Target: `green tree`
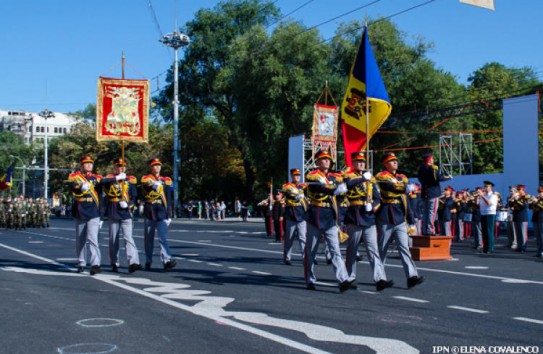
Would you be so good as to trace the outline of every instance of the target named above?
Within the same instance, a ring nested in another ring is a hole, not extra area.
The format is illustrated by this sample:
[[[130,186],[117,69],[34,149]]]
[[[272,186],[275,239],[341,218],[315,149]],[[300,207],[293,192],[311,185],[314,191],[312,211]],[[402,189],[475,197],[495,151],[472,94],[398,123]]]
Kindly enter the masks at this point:
[[[470,99],[477,102],[500,101],[504,98],[531,93],[533,89],[539,82],[533,69],[527,67],[519,68],[507,68],[501,64],[493,62],[484,65],[473,73],[468,79],[469,85],[468,90]],[[473,122],[473,129],[485,132],[475,135],[474,153],[473,164],[475,173],[495,173],[503,171],[503,143],[501,130],[503,126],[502,109],[490,110],[477,115]]]

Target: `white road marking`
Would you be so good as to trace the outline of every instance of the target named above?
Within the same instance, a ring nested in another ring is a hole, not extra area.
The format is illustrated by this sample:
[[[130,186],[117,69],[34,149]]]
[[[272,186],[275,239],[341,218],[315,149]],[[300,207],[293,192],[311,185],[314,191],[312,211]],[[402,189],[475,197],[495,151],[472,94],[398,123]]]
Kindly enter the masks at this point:
[[[218,263],[208,262],[207,264],[212,266],[223,267],[223,265]]]
[[[447,306],[448,308],[455,309],[463,311],[474,312],[474,313],[485,314],[489,313],[489,311],[470,308],[460,306],[456,306],[452,305],[453,306]]]
[[[78,259],[76,258],[56,258],[57,261],[63,262],[67,262],[78,261]]]
[[[514,317],[513,319],[526,322],[534,323],[539,324],[543,324],[543,321],[541,320],[534,319],[523,317]]]
[[[198,240],[198,242],[203,243],[210,243],[213,241],[209,240]]]
[[[331,283],[318,281],[314,283],[317,285],[320,285],[330,287],[338,287],[338,284],[336,283]]]
[[[518,284],[526,284],[531,282],[531,281],[519,279],[502,279],[504,280],[500,280],[505,283]]]
[[[380,293],[376,291],[371,291],[361,290],[360,292],[372,295],[376,295]]]
[[[58,353],[62,354],[79,353],[98,353],[103,354],[116,352],[118,348],[116,345],[107,343],[80,343],[57,348]]]
[[[34,244],[41,244],[45,242],[43,241],[29,241],[29,243]]]
[[[253,273],[261,275],[272,275],[272,273],[257,271],[250,271]]]
[[[247,269],[244,268],[231,266],[227,268],[230,268],[228,269],[243,271]]]
[[[198,254],[192,253],[194,254],[181,254],[181,256],[185,256],[189,257],[190,256],[194,256],[195,257],[200,255]]]
[[[414,302],[421,303],[429,303],[429,301],[428,300],[424,300],[420,299],[407,297],[401,296],[393,296],[393,298],[403,300]]]
[[[0,243],[0,247],[3,247],[12,251],[31,257],[38,259],[44,262],[56,265],[65,268],[71,268],[67,266],[50,259],[38,256],[25,251],[8,246],[4,244]]]
[[[194,259],[190,259],[187,261],[195,263],[203,263],[203,261],[198,260]]]
[[[484,266],[465,266],[466,269],[487,269],[490,267]]]
[[[90,328],[103,327],[109,327],[116,326],[124,324],[124,321],[119,319],[103,318],[93,318],[89,319],[84,319],[76,322],[76,325],[77,324],[81,326]]]

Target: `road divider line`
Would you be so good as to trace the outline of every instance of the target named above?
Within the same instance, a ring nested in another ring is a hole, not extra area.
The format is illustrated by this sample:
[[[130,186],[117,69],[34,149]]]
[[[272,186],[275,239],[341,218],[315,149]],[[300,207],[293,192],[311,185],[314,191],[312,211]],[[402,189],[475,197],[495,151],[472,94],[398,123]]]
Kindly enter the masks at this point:
[[[227,268],[234,270],[242,271],[246,270],[245,268],[230,266]]]
[[[407,297],[401,296],[393,296],[393,298],[401,300],[409,301],[413,302],[422,303],[429,303],[429,301],[427,300],[420,299]]]
[[[447,308],[453,309],[470,312],[482,314],[486,314],[490,312],[488,311],[471,308],[460,306],[450,305],[452,306],[447,306]]]
[[[259,271],[250,271],[253,273],[261,275],[272,275],[272,273],[265,272]]]
[[[523,317],[514,317],[513,319],[520,321],[528,322],[538,324],[543,324],[543,321],[541,320],[534,319]]]

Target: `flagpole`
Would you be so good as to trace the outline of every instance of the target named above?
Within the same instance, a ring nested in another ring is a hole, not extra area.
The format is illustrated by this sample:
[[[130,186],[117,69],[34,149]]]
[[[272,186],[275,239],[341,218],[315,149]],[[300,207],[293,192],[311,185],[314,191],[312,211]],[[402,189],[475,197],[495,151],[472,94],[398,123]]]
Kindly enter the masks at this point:
[[[366,83],[365,104],[366,137],[366,168],[369,173],[370,170],[370,166],[368,162],[369,160],[369,101],[367,92],[368,92],[367,82],[367,78],[365,78],[364,81]],[[365,24],[364,29],[366,37],[367,35],[367,20],[365,20]],[[362,44],[365,45],[365,43]],[[366,60],[366,58],[363,59]],[[364,37],[364,32],[363,35]],[[362,39],[363,41],[363,36]]]
[[[122,78],[124,81],[125,77],[125,59],[124,50],[122,53]],[[122,153],[121,157],[124,162],[124,140],[122,140],[121,143],[121,149]]]

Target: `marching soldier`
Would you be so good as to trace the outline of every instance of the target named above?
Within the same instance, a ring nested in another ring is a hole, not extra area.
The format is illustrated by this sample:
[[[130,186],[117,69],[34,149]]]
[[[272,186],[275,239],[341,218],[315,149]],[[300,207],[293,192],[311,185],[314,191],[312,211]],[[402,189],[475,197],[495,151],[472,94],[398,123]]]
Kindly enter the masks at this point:
[[[101,199],[102,189],[101,184],[102,176],[93,173],[93,167],[94,161],[91,156],[85,155],[80,160],[81,166],[81,170],[70,174],[68,179],[73,198],[72,214],[75,222],[76,240],[76,254],[78,258],[78,273],[82,273],[87,263],[85,257],[85,248],[86,244],[90,255],[90,274],[93,275],[101,272],[101,256],[98,241],[98,235],[102,223],[100,219],[101,215]],[[42,201],[43,208],[48,202]],[[43,216],[47,213],[44,207]]]
[[[105,214],[109,221],[109,253],[112,270],[114,272],[118,272],[119,262],[119,241],[121,230],[125,243],[127,260],[129,265],[128,269],[129,273],[142,269],[139,258],[138,251],[133,238],[133,230],[132,209],[137,198],[136,177],[125,174],[126,168],[126,161],[121,158],[117,158],[113,162],[114,173],[106,175],[102,180],[102,183],[105,196]]]
[[[362,237],[366,247],[366,251],[373,273],[373,277],[377,291],[381,291],[392,286],[394,281],[386,279],[385,269],[380,257],[379,252],[377,238],[377,232],[375,220],[375,211],[380,207],[380,193],[375,179],[370,172],[364,172],[366,160],[363,152],[355,152],[351,154],[353,169],[345,175],[345,180],[348,190],[347,194],[349,205],[345,218],[349,237],[347,247],[346,265],[349,276],[349,281],[353,282],[356,281],[356,269],[357,265],[356,256]]]
[[[297,232],[297,236],[299,241],[301,254],[303,259],[306,242],[306,233],[307,205],[304,194],[304,190],[307,186],[306,184],[300,183],[301,177],[301,172],[299,168],[290,169],[291,181],[283,185],[282,188],[285,197],[286,205],[285,215],[286,225],[283,256],[283,260],[286,265],[291,265],[291,256],[295,233]]]
[[[155,158],[150,160],[149,165],[151,170],[151,174],[143,176],[141,180],[144,200],[145,198],[144,213],[144,242],[146,257],[145,269],[150,271],[151,267],[154,245],[154,240],[155,232],[158,228],[158,236],[161,250],[160,254],[165,271],[175,267],[177,263],[172,257],[172,254],[167,241],[167,229],[171,222],[172,212],[171,192],[172,180],[168,177],[164,177],[160,175],[162,165],[160,159]]]
[[[526,250],[526,246],[528,238],[528,209],[529,201],[531,197],[526,193],[525,189],[526,189],[525,185],[519,184],[516,189],[513,190],[512,196],[509,201],[509,206],[511,207],[513,214],[513,224],[515,229],[515,233],[517,237],[517,242],[518,246],[516,251],[524,253]]]
[[[314,271],[314,262],[318,248],[320,236],[323,235],[332,257],[332,262],[335,274],[339,282],[339,291],[343,293],[351,287],[351,283],[348,279],[346,268],[340,252],[339,243],[338,211],[337,206],[336,196],[345,193],[347,189],[340,174],[329,172],[332,158],[328,151],[319,151],[315,156],[316,163],[318,168],[307,175],[306,179],[308,183],[308,196],[310,204],[307,223],[307,241],[305,250],[304,267],[304,271],[307,289],[311,290],[315,290],[316,277]]]
[[[44,197],[40,198],[40,199],[43,205],[44,211],[44,227],[49,227],[50,225],[50,218],[51,210],[50,206],[48,202]]]
[[[412,225],[414,221],[407,202],[407,193],[411,192],[415,187],[411,184],[408,188],[408,180],[405,175],[397,173],[398,165],[398,161],[394,153],[386,153],[381,160],[386,169],[375,176],[381,193],[381,205],[377,213],[377,223],[379,226],[379,250],[381,259],[385,264],[390,238],[395,238],[401,258],[402,263],[407,280],[407,287],[411,288],[423,282],[425,278],[418,275],[417,269],[412,259],[408,245],[408,236],[406,220]]]

